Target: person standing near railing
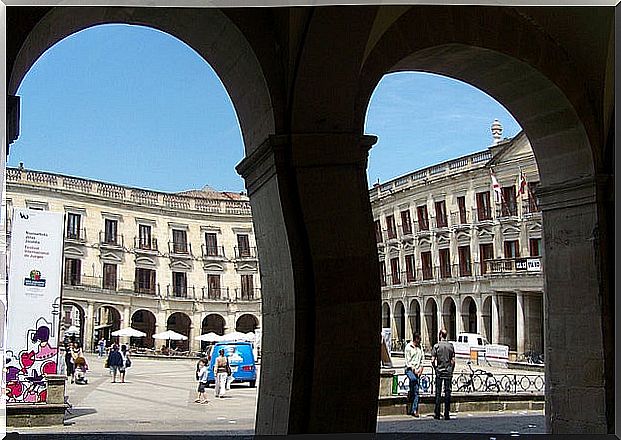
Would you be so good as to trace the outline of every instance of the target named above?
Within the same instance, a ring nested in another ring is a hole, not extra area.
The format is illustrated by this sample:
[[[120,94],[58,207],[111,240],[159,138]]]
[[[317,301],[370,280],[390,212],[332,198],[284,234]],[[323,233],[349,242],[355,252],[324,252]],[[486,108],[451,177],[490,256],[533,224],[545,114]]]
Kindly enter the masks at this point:
[[[421,338],[420,333],[415,332],[412,341],[408,341],[404,351],[405,361],[405,372],[409,380],[409,396],[412,401],[412,405],[409,414],[417,418],[421,416],[418,414],[419,392],[419,385],[420,379],[423,369],[423,364],[424,354],[421,345]]]
[[[452,376],[455,363],[455,352],[452,344],[447,341],[447,330],[441,329],[439,333],[439,342],[434,345],[431,354],[431,363],[435,371],[435,402],[434,419],[440,419],[440,413],[442,386],[444,387],[445,396],[444,415],[444,420],[449,420],[451,388],[452,384]]]

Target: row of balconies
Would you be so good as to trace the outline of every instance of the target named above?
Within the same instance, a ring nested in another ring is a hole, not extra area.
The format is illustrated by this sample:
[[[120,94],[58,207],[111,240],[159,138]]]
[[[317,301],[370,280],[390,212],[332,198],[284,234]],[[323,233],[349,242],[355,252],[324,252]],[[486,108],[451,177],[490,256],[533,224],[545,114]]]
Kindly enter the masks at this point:
[[[435,282],[448,281],[458,278],[489,276],[489,277],[498,276],[533,274],[542,274],[541,257],[525,257],[523,258],[517,258],[486,260],[482,264],[477,262],[468,264],[453,264],[433,266],[418,268],[414,271],[402,271],[398,273],[385,275],[381,280],[381,287],[400,286],[407,285],[425,281]]]
[[[136,281],[117,279],[109,279],[102,277],[83,275],[66,276],[64,280],[65,286],[76,286],[100,290],[105,293],[132,293],[152,295],[162,298],[169,299],[190,299],[204,301],[214,300],[219,301],[251,301],[261,299],[261,292],[260,288],[236,288],[207,286],[203,287],[190,286],[181,284],[174,285],[168,284],[163,286],[159,283],[151,284],[147,284]]]
[[[491,223],[495,220],[504,221],[517,221],[531,217],[541,213],[537,208],[526,203],[521,217],[518,216],[517,212],[505,212],[500,209],[496,209],[496,213],[493,217],[490,210],[479,210],[474,208],[470,211],[458,212],[454,212],[444,218],[440,217],[431,217],[426,221],[419,222],[418,220],[411,221],[411,225],[398,224],[395,229],[382,229],[381,235],[376,232],[376,237],[377,243],[382,243],[385,241],[395,240],[415,236],[424,236],[429,234],[433,231],[438,231],[453,229],[466,229],[474,225],[484,223]]]
[[[132,250],[136,252],[155,253],[160,253],[160,248],[156,238],[148,239],[141,237],[134,237]],[[102,247],[125,249],[125,242],[123,234],[107,234],[103,231],[99,231],[99,245]],[[169,255],[183,257],[194,257],[191,243],[182,242],[168,241],[167,246]],[[201,257],[204,259],[211,259],[220,260],[228,258],[224,246],[209,246],[204,243],[201,247]],[[256,247],[242,247],[234,246],[233,251],[234,259],[257,259],[257,252]],[[72,242],[86,243],[87,239],[86,228],[71,230],[66,230],[65,239]]]

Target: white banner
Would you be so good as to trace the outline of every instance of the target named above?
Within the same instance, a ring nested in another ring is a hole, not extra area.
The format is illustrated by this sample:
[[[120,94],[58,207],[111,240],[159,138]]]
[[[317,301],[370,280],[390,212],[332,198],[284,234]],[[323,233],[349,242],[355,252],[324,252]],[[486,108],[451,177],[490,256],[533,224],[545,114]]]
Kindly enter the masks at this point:
[[[46,401],[47,393],[44,374],[57,374],[61,284],[63,253],[63,214],[36,210],[14,209],[12,219],[8,295],[6,356],[7,362],[5,373],[7,392],[7,403],[37,403]]]

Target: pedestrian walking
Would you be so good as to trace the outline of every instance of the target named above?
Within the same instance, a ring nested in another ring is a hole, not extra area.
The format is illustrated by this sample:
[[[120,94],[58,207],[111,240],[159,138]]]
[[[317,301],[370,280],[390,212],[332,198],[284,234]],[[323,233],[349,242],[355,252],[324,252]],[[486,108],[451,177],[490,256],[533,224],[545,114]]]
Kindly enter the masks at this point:
[[[105,351],[106,343],[105,339],[103,337],[99,340],[98,345],[98,354],[99,358],[103,357],[105,355]]]
[[[442,388],[444,388],[445,399],[444,406],[444,420],[450,420],[450,403],[452,379],[455,362],[455,352],[452,344],[447,341],[447,330],[441,329],[439,333],[439,342],[434,345],[431,354],[431,362],[435,372],[435,402],[434,419],[440,419],[441,399]]]
[[[121,383],[125,383],[125,377],[127,368],[131,367],[131,361],[129,353],[127,346],[124,343],[121,347],[120,351],[123,362],[122,364],[122,368],[119,369],[120,375]]]
[[[228,360],[224,354],[224,349],[219,349],[219,355],[214,364],[215,388],[215,397],[223,398],[226,393],[226,382],[231,370],[229,365]]]
[[[114,344],[112,347],[108,356],[107,363],[113,376],[112,384],[116,382],[116,375],[122,371],[124,374],[125,369],[122,355],[117,344]]]
[[[83,359],[84,355],[83,351],[80,345],[77,341],[73,341],[71,345],[70,351],[71,361],[71,383],[74,383],[75,381],[76,363],[81,364],[82,360],[78,361],[78,359]]]
[[[197,393],[198,393],[195,403],[205,404],[208,403],[207,397],[205,392],[208,382],[208,373],[207,360],[203,358],[198,361],[198,368],[196,376],[198,383]]]
[[[404,351],[405,363],[405,372],[409,380],[409,391],[408,395],[409,399],[412,403],[409,414],[417,418],[421,416],[418,414],[419,394],[419,388],[420,380],[423,370],[423,364],[424,354],[421,345],[421,338],[420,333],[415,332],[412,341],[408,341]]]
[[[65,342],[64,346],[65,354],[65,358],[66,374],[68,378],[71,378],[71,383],[74,383],[74,365],[73,361],[71,344],[67,342]]]

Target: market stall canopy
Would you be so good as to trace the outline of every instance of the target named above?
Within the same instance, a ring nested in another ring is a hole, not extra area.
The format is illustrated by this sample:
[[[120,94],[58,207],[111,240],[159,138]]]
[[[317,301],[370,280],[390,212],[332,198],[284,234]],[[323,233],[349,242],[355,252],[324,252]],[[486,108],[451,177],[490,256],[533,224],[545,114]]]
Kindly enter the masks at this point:
[[[167,331],[160,333],[154,334],[153,337],[154,339],[173,340],[188,340],[187,336],[185,336],[176,332],[171,330],[167,330]]]
[[[195,338],[196,340],[210,342],[217,342],[221,340],[222,340],[222,336],[219,335],[213,332],[208,332],[210,333],[203,334]]]
[[[112,336],[129,337],[143,337],[147,334],[143,332],[130,327],[126,328],[115,331],[111,333]]]

